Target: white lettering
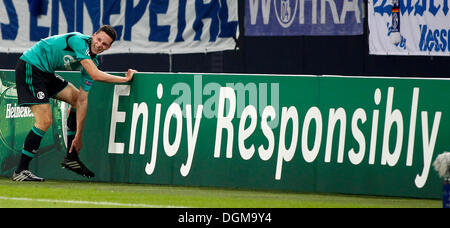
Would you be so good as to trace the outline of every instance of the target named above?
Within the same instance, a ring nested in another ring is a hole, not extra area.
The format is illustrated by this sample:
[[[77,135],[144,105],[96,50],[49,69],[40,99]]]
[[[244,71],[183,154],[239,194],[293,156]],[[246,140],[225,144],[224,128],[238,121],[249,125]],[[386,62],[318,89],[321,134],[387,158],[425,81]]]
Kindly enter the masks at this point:
[[[257,147],[259,156],[262,161],[267,161],[272,158],[276,141],[276,136],[270,124],[278,117],[275,107],[267,105],[267,101],[259,102],[260,108],[264,105],[261,116],[261,132],[267,140],[267,144],[262,140],[256,140],[252,138],[258,128],[257,100],[252,98],[257,97],[261,100],[261,94],[257,94],[255,84],[249,85],[228,83],[226,87],[221,87],[216,83],[208,83],[210,95],[213,89],[218,100],[209,99],[211,109],[217,109],[217,124],[214,148],[214,158],[220,158],[221,150],[226,150],[225,158],[232,158],[234,146],[234,118],[236,114],[240,114],[239,128],[236,134],[238,138],[237,151],[243,160],[250,160],[254,155]],[[183,130],[183,118],[186,118],[187,140],[187,158],[180,168],[181,175],[185,177],[189,174],[193,163],[204,108],[201,104],[197,106],[197,110],[193,110],[190,97],[190,87],[177,82],[177,88],[172,88],[172,95],[179,94],[182,90],[184,95],[179,97],[168,108],[165,114],[162,143],[164,147],[165,154],[169,157],[175,156],[180,149]],[[356,144],[347,150],[349,162],[355,166],[362,163],[369,149],[368,165],[375,165],[378,132],[379,110],[375,108],[372,112],[371,126],[364,126],[368,119],[365,108],[358,108],[353,112],[350,128]],[[384,121],[383,142],[381,148],[381,165],[396,166],[399,160],[403,143],[403,116],[399,109],[394,108],[394,87],[388,87],[387,92]],[[281,180],[284,163],[292,162],[297,148],[299,129],[299,118],[296,106],[282,107],[278,138],[278,151],[275,170],[275,180]],[[314,106],[307,111],[303,121],[301,139],[301,149],[304,161],[310,163],[316,161],[322,145],[323,122],[321,112],[318,107]],[[325,164],[331,162],[333,148],[337,148],[337,163],[344,163],[345,152],[347,119],[346,110],[342,107],[329,109],[324,159]],[[423,167],[421,173],[416,175],[415,184],[418,188],[422,188],[426,183],[429,173],[438,134],[442,112],[436,111],[430,133],[429,128],[428,111],[421,111],[421,121],[423,153]],[[118,111],[120,96],[130,96],[130,85],[116,85],[114,89],[109,140],[108,154],[123,154],[125,142],[115,142],[117,128],[120,123],[125,123],[126,112]],[[146,138],[148,123],[148,107],[146,103],[133,103],[129,148],[129,154],[134,154],[138,124],[142,115],[142,125],[139,155],[144,155],[146,151]],[[419,88],[414,88],[411,99],[408,147],[406,159],[406,166],[412,166],[414,151],[417,113],[419,109]],[[149,175],[153,174],[156,165],[159,139],[161,110],[162,102],[156,102],[153,129],[153,141],[150,161],[145,165],[145,172]],[[14,104],[6,104],[6,118],[16,118],[25,116],[30,113],[29,109],[18,107]],[[380,88],[376,88],[373,99],[375,107],[384,107],[381,103],[382,94]],[[157,97],[160,101],[163,96],[163,85],[159,84],[157,90]],[[251,101],[249,105],[243,107],[241,113],[238,112],[238,103]],[[267,96],[267,86],[259,84],[260,91]],[[370,146],[366,149],[366,138],[370,128]],[[339,136],[339,143],[333,147],[333,142]],[[338,123],[340,133],[334,134]],[[225,129],[226,139],[221,138]],[[236,89],[241,98],[237,100]],[[245,100],[246,93],[252,95]],[[196,82],[201,84],[201,76]],[[176,120],[173,128],[172,119]],[[203,101],[200,96],[197,102]],[[184,104],[184,112],[180,103]],[[201,95],[205,93],[199,90]]]
[[[257,112],[255,107],[250,105],[246,107],[242,113],[240,122],[239,126],[238,137],[238,143],[239,149],[241,156],[244,160],[249,160],[253,155],[255,151],[255,148],[253,144],[247,149],[245,145],[245,140],[249,138],[252,135],[256,128],[257,122]],[[246,121],[249,116],[251,121],[249,127],[245,128]]]
[[[328,129],[327,134],[327,138],[325,154],[325,162],[330,162],[331,158],[331,154],[334,135],[334,131],[337,121],[340,121],[339,148],[338,146],[338,162],[341,163],[343,162],[343,157],[345,141],[346,123],[346,114],[344,109],[342,108],[338,108],[336,112],[335,109],[330,109],[329,114]]]
[[[395,166],[397,163],[400,156],[402,146],[403,138],[403,119],[400,110],[396,109],[392,111],[393,100],[394,92],[394,88],[389,86],[388,91],[388,95],[387,99],[385,120],[383,140],[382,153],[381,164],[384,165],[388,164],[390,166]],[[391,130],[393,123],[395,123],[397,127],[397,136],[396,145],[393,153],[390,153],[389,143]]]
[[[124,143],[115,143],[116,127],[117,123],[124,123],[125,121],[126,114],[127,113],[118,111],[118,107],[119,99],[120,96],[129,96],[130,92],[130,86],[128,85],[115,85],[114,89],[113,98],[111,117],[110,132],[109,138],[108,153],[113,154],[123,154],[124,152]]]
[[[199,105],[197,109],[194,127],[192,127],[192,120],[191,105],[186,105],[186,112],[187,132],[188,154],[187,160],[185,164],[182,164],[181,169],[180,167],[180,172],[183,176],[187,176],[189,173],[192,163],[197,141],[199,129],[203,111],[203,105]]]
[[[250,23],[255,26],[257,18],[258,14],[259,4],[259,0],[249,0],[250,8],[250,19],[251,17]]]
[[[348,153],[349,159],[352,164],[357,165],[361,163],[364,157],[365,153],[365,148],[366,144],[364,135],[360,129],[358,127],[358,120],[361,120],[362,125],[366,122],[367,118],[364,109],[360,108],[354,112],[351,125],[352,133],[359,145],[359,152],[355,152],[354,148],[350,149]]]
[[[260,23],[268,25],[270,21],[272,13],[276,14],[276,17],[281,26],[288,29],[296,17],[298,7],[298,24],[302,25],[305,24],[305,11],[310,12],[311,18],[310,24],[317,24],[320,16],[320,24],[328,24],[331,19],[334,24],[356,23],[360,24],[362,21],[364,10],[362,1],[358,0],[338,0],[344,3],[337,5],[335,0],[309,0],[281,1],[280,6],[280,14],[277,9],[272,11],[272,2],[274,7],[279,7],[275,5],[279,2],[278,1],[266,0],[249,0],[249,4],[250,24],[253,25]],[[352,13],[355,17],[349,17],[353,22],[349,22],[347,15]],[[295,10],[293,5],[289,5],[290,3],[295,2]],[[320,10],[318,9],[320,4]]]
[[[412,166],[413,158],[414,147],[415,135],[416,121],[418,104],[419,90],[419,88],[414,88],[413,93],[413,98],[411,108],[410,127],[409,132],[409,136],[407,154],[407,160],[406,165],[408,166]]]
[[[308,111],[305,117],[304,124],[303,122],[302,139],[302,152],[304,160],[309,163],[313,162],[316,158],[319,152],[320,147],[321,143],[322,133],[322,116],[320,110],[316,107],[311,107]],[[309,129],[311,122],[314,118],[316,125],[316,132],[313,149],[309,151],[308,142],[308,137]]]
[[[6,117],[6,119],[10,118],[11,114],[11,104],[7,104],[6,115],[5,119]]]
[[[293,157],[296,150],[298,138],[298,114],[297,110],[293,105],[289,108],[283,107],[282,110],[280,129],[279,145],[277,162],[275,179],[280,181],[281,177],[282,169],[283,162],[287,162],[291,161]],[[290,148],[286,148],[285,142],[286,138],[286,130],[289,119],[292,121],[292,126],[291,143],[289,147]]]
[[[343,5],[342,11],[340,19],[340,24],[345,24],[346,16],[348,12],[354,12],[356,20],[357,23],[361,23],[361,13],[359,9],[358,4],[359,1],[355,0],[350,1],[348,0],[344,0]]]
[[[321,24],[325,24],[326,14],[327,16],[326,9],[326,2],[329,5],[331,10],[334,24],[338,24],[342,23],[340,22],[336,6],[334,0],[321,0]],[[353,2],[358,2],[356,1],[355,1]]]
[[[415,179],[415,183],[418,188],[422,188],[425,184],[428,177],[434,151],[436,140],[438,133],[439,126],[442,113],[440,112],[436,112],[432,128],[431,134],[432,135],[428,136],[428,112],[422,110],[421,114],[422,120],[422,125],[423,147],[423,164],[424,166],[421,175],[417,175]]]
[[[269,22],[271,6],[271,0],[262,0],[262,6],[263,22],[264,24],[268,24]]]
[[[234,132],[233,124],[231,122],[234,116],[236,109],[236,95],[233,89],[229,87],[221,87],[220,90],[218,109],[217,120],[217,126],[215,144],[214,157],[219,159],[220,155],[222,137],[222,133],[223,129],[227,129],[227,143],[226,158],[232,158],[232,152]],[[227,99],[229,102],[229,111],[227,115],[225,115],[225,102]]]
[[[258,151],[260,158],[264,161],[266,161],[270,159],[273,154],[275,143],[275,138],[272,129],[269,125],[267,121],[268,117],[270,117],[272,121],[273,120],[275,119],[276,115],[276,114],[275,110],[273,106],[267,106],[264,110],[262,115],[261,128],[262,131],[264,135],[267,139],[268,141],[268,145],[266,150],[262,144],[258,149]]]
[[[373,114],[372,127],[371,134],[371,138],[369,160],[369,164],[372,165],[375,163],[375,159],[376,149],[378,128],[379,110],[374,109]],[[374,100],[376,105],[379,105],[381,100],[381,92],[379,88],[378,87],[375,91],[374,96]]]
[[[32,113],[30,108],[28,107],[21,107],[16,105],[18,104],[6,104],[6,108],[5,119],[10,119],[23,118],[34,117],[34,115]]]
[[[164,123],[163,132],[163,142],[164,150],[167,156],[171,157],[175,155],[177,152],[179,148],[181,142],[182,130],[182,122],[183,118],[182,115],[182,111],[180,105],[176,103],[172,103],[169,107],[167,111]],[[177,121],[176,122],[176,134],[173,143],[169,143],[169,135],[170,125],[173,115]]]
[[[154,171],[156,163],[159,134],[160,119],[161,111],[161,104],[157,102],[155,109],[155,114],[154,129],[153,136],[152,153],[150,163],[146,163],[145,171],[147,175],[151,175]],[[158,99],[161,99],[163,95],[163,88],[162,84],[158,84],[157,91],[157,95]]]
[[[143,102],[138,105],[136,102],[133,106],[133,111],[131,127],[130,136],[129,150],[129,154],[133,154],[134,152],[136,133],[137,124],[140,116],[142,116],[142,123],[141,138],[140,149],[140,153],[142,156],[145,152],[145,146],[147,133],[148,119],[148,108],[146,103]]]

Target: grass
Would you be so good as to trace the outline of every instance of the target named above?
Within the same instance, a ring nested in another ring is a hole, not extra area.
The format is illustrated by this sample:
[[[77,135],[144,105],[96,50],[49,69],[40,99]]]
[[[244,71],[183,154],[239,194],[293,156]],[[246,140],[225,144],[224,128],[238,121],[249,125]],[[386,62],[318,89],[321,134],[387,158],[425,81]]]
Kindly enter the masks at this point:
[[[147,207],[163,208],[168,207],[221,208],[353,208],[441,208],[443,203],[439,200],[402,198],[389,197],[330,194],[295,193],[290,192],[258,191],[214,188],[169,186],[141,184],[107,183],[47,180],[41,183],[13,182],[8,178],[0,177],[0,208],[74,208],[79,207],[88,208]]]

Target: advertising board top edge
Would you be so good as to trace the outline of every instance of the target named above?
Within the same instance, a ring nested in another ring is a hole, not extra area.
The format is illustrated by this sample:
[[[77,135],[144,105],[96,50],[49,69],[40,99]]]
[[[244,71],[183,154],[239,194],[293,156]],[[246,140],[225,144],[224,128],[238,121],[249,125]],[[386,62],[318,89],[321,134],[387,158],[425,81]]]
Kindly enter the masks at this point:
[[[391,79],[398,80],[396,79],[419,80],[446,80],[444,81],[450,80],[450,78],[422,77],[412,77],[404,76],[406,77],[394,76],[359,76],[337,75],[316,75],[310,74],[312,75],[301,74],[297,75],[291,74],[250,74],[228,73],[202,73],[196,72],[198,73],[192,72],[137,72],[144,74],[158,74],[177,75],[181,74],[202,75],[231,75],[238,76],[236,75],[249,76],[259,76],[282,77],[322,77],[345,78],[356,78],[379,79]],[[104,71],[106,72],[116,74],[122,74],[126,72],[108,71]],[[67,73],[77,73],[77,71],[57,71],[58,74],[62,72]],[[0,69],[0,71],[16,71],[13,69]]]
[[[352,78],[356,78],[379,79],[391,79],[395,80],[399,79],[416,80],[423,80],[421,79],[428,80],[450,80],[450,76],[449,78],[423,77],[410,77],[404,76],[406,77],[392,76],[359,76],[337,75],[326,75],[300,74],[296,75],[292,74],[262,74],[228,73],[211,73],[189,72],[139,72],[137,73],[152,74],[166,74],[168,75],[173,74],[175,75],[180,74],[203,75],[230,75],[238,76],[236,75],[249,76],[257,76],[280,77],[329,77]],[[125,73],[123,72],[108,72],[111,73]]]
[[[450,80],[450,78],[445,78],[427,77],[413,77],[407,76],[403,77],[397,76],[353,76],[335,75],[321,75],[324,77],[335,77],[354,78],[365,78],[384,79],[396,79],[394,80],[400,79],[404,79],[409,80],[413,79],[424,80]]]

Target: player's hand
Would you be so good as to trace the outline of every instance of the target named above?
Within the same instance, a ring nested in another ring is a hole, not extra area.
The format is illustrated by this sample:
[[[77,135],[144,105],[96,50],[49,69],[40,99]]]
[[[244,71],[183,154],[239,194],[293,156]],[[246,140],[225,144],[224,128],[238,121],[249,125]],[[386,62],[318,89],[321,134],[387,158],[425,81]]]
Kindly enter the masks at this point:
[[[128,69],[128,71],[125,76],[126,76],[127,82],[131,81],[133,78],[133,74],[137,72],[137,70],[132,69]]]
[[[70,147],[69,153],[72,153],[74,149],[79,155],[81,148],[82,150],[82,141],[80,137],[75,137],[72,142],[71,149]]]

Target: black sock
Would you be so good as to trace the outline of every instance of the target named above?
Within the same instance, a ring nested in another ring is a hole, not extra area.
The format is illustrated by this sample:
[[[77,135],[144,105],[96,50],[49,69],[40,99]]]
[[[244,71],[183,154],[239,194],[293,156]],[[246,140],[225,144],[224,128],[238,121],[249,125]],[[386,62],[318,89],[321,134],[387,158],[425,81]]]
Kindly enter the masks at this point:
[[[78,159],[77,152],[74,148],[72,152],[73,153],[69,153],[72,143],[76,133],[76,109],[72,108],[71,107],[69,114],[67,122],[68,131],[67,132],[67,158],[74,159]]]
[[[33,127],[28,134],[25,140],[20,162],[16,172],[17,173],[23,170],[28,170],[29,164],[34,157],[35,157],[40,146],[41,141],[45,133],[46,132],[34,126]]]

